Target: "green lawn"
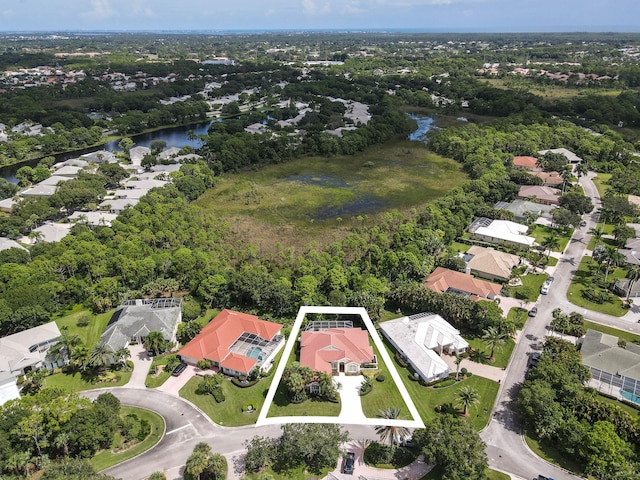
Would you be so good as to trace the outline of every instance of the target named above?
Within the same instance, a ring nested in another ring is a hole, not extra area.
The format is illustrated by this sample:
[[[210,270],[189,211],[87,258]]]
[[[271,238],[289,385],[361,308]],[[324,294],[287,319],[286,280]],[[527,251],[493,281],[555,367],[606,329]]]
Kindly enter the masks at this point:
[[[618,247],[617,246],[615,239],[611,238],[601,238],[598,243],[598,245],[606,245],[614,247]],[[596,238],[592,236],[587,247],[587,249],[593,251],[596,245]]]
[[[579,475],[583,475],[583,469],[580,463],[570,458],[567,458],[567,455],[559,451],[554,447],[545,443],[543,443],[526,433],[525,433],[524,437],[527,444],[534,453],[545,460],[555,465],[557,465]]]
[[[111,310],[102,314],[94,315],[87,309],[85,309],[80,306],[76,306],[70,312],[63,316],[57,318],[53,318],[59,328],[67,327],[70,333],[77,335],[82,339],[84,345],[90,350],[98,341],[115,310]],[[85,316],[89,321],[88,325],[83,327],[77,325],[78,321]]]
[[[533,230],[528,234],[534,237],[536,242],[541,246],[548,237],[558,233],[558,230],[545,225],[533,224]],[[551,251],[559,252],[563,252],[571,237],[573,233],[574,229],[569,229],[567,233],[559,237],[559,246]]]
[[[301,466],[301,467],[295,469],[284,471],[275,471],[270,467],[258,473],[250,472],[245,472],[244,477],[245,480],[258,480],[267,478],[271,478],[275,480],[306,480],[311,479],[315,480],[326,477],[328,473],[334,469],[334,467],[326,468],[323,469],[319,472],[312,474],[308,472]]]
[[[299,404],[290,403],[288,397],[285,386],[282,381],[278,387],[272,404],[269,410],[268,417],[303,416],[319,416],[336,417],[340,414],[341,404],[331,402],[324,400],[319,400],[312,397]]]
[[[512,294],[515,298],[516,292],[528,292],[526,300],[528,302],[536,302],[539,296],[541,288],[544,282],[549,276],[545,273],[541,274],[528,274],[520,277],[523,285],[513,288],[511,288]]]
[[[606,173],[599,173],[593,180],[594,183],[599,193],[599,196],[602,198],[609,187],[606,183],[610,180],[612,174]]]
[[[396,367],[423,420],[427,422],[439,415],[434,410],[436,406],[449,402],[456,403],[456,396],[459,389],[463,386],[469,386],[479,391],[480,403],[470,409],[469,420],[476,430],[484,428],[490,419],[490,413],[498,391],[499,383],[475,375],[448,387],[437,389],[422,386],[417,382],[409,379],[411,372],[396,363]],[[394,359],[393,348],[387,344],[386,346],[393,360]]]
[[[70,393],[99,388],[104,388],[122,386],[128,382],[132,373],[132,369],[124,370],[108,371],[107,375],[111,377],[113,375],[119,379],[116,381],[109,381],[97,382],[96,377],[83,376],[81,372],[67,373],[57,373],[47,376],[44,381],[45,386],[50,387],[56,387],[61,389],[66,392]]]
[[[549,266],[556,266],[558,262],[558,260],[557,258],[553,256],[549,256],[546,265]]]
[[[464,243],[457,242],[453,242],[450,246],[451,249],[457,253],[463,252],[467,252],[471,245]]]
[[[604,403],[610,404],[619,407],[633,418],[637,418],[640,414],[640,410],[633,407],[620,401],[601,395],[599,395],[598,400]]]
[[[221,387],[225,395],[226,400],[222,403],[217,403],[211,395],[206,394],[202,395],[195,392],[202,378],[197,376],[190,379],[184,387],[180,390],[179,395],[195,404],[212,420],[219,425],[230,426],[240,426],[254,424],[257,419],[258,412],[262,406],[273,376],[268,377],[263,379],[255,385],[247,388],[241,388],[234,385],[228,379],[223,382]],[[243,413],[242,408],[245,403],[251,403],[254,407],[254,413]]]
[[[110,450],[106,450],[95,455],[90,461],[92,465],[97,471],[101,471],[127,460],[148,450],[158,443],[164,434],[165,428],[164,419],[156,413],[146,409],[126,406],[121,406],[121,415],[135,414],[140,418],[148,421],[151,426],[151,432],[146,439],[130,448],[120,452],[114,453]]]
[[[516,326],[516,329],[521,330],[524,326],[524,325],[528,318],[528,310],[518,307],[512,307],[507,314],[507,320],[510,320],[514,322]]]
[[[163,368],[157,370],[162,370],[154,376],[151,374],[152,368],[150,368],[145,381],[145,385],[150,388],[158,388],[171,377],[172,372]],[[172,354],[163,354],[152,358],[152,364],[158,366],[165,366],[167,357]]]
[[[505,369],[508,364],[516,342],[513,339],[509,338],[505,344],[495,349],[494,354],[495,361],[489,364],[492,366]],[[488,355],[491,349],[487,346],[485,341],[480,338],[471,338],[465,337],[471,347],[477,350],[483,351]]]
[[[412,418],[406,405],[385,363],[381,358],[375,345],[373,345],[374,351],[378,359],[379,370],[373,371],[368,375],[372,378],[373,389],[369,394],[360,397],[363,411],[366,417],[375,418],[383,408],[392,406],[400,408],[400,415],[402,419],[410,419]],[[385,375],[385,382],[379,382],[374,378],[378,373]]]
[[[584,290],[592,286],[593,276],[590,266],[592,261],[591,257],[583,257],[576,273],[573,278],[568,290],[567,295],[568,300],[576,306],[603,313],[619,317],[624,315],[629,311],[622,308],[622,300],[612,295],[613,301],[608,303],[600,304],[590,301],[583,297],[581,293]],[[622,269],[616,269],[608,276],[611,278],[620,278],[624,277],[625,271]]]

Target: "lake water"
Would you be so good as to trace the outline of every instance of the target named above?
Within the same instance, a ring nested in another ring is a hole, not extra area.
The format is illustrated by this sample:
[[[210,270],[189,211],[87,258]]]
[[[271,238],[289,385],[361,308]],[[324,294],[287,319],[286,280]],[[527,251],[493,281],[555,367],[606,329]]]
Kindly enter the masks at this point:
[[[202,135],[206,134],[211,124],[221,121],[219,118],[206,122],[175,127],[170,127],[148,133],[129,137],[134,141],[135,146],[142,146],[149,147],[153,141],[165,141],[168,147],[174,147],[181,148],[185,146],[191,146],[195,148],[201,147],[203,143],[201,139],[189,140],[189,132],[192,131],[197,135]],[[101,146],[70,152],[54,155],[56,162],[59,162],[78,157],[84,154],[103,149],[109,151],[121,151],[122,149],[118,146],[119,140],[114,140]],[[11,183],[17,183],[16,173],[18,169],[24,166],[30,166],[35,167],[39,162],[39,158],[25,162],[0,168],[0,178],[4,178]]]
[[[408,140],[425,142],[428,140],[427,137],[428,132],[435,129],[438,129],[433,118],[427,116],[412,114],[408,114],[410,118],[416,121],[418,128],[408,136]]]

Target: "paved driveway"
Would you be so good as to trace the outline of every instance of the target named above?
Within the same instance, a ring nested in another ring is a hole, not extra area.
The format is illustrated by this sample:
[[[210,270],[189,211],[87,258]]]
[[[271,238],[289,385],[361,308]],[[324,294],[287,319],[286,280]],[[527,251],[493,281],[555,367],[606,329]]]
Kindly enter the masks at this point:
[[[160,391],[175,396],[179,396],[179,390],[194,376],[202,370],[189,364],[186,369],[178,376],[171,376],[164,382],[165,383],[156,389]]]
[[[363,375],[351,376],[347,376],[341,373],[337,380],[341,385],[340,391],[341,410],[338,418],[347,423],[351,420],[360,420],[366,418],[362,409],[361,398],[359,394],[360,387],[364,379]]]
[[[147,355],[147,351],[143,344],[139,344],[137,345],[131,345],[128,347],[131,354],[131,359],[134,364],[134,369],[130,379],[126,386],[129,388],[145,388],[146,377],[152,362],[152,358]]]

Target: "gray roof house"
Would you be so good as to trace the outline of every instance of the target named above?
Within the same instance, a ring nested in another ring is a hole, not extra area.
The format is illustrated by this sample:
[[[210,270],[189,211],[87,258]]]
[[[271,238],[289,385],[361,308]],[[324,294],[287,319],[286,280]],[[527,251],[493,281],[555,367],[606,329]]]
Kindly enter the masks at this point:
[[[122,303],[115,311],[99,340],[106,343],[113,352],[132,343],[143,342],[146,336],[153,331],[161,332],[166,341],[176,342],[177,325],[182,321],[181,299],[171,298],[157,298],[155,299],[144,299],[128,300]]]
[[[65,363],[61,362],[55,362],[47,356],[49,348],[57,342],[61,335],[60,331],[54,321],[49,323],[32,328],[6,337],[0,338],[0,373],[4,372],[18,376],[23,375],[29,370],[43,368],[52,369]]]
[[[549,205],[541,204],[529,201],[527,200],[517,199],[511,202],[498,202],[495,204],[495,208],[512,212],[516,221],[521,221],[526,220],[525,212],[530,212],[540,217],[551,219],[552,217],[551,212],[557,207],[553,205]]]
[[[593,379],[607,385],[619,388],[632,395],[640,396],[640,347],[630,342],[623,346],[618,346],[619,338],[615,336],[592,330],[587,330],[581,346],[582,363],[591,371]]]

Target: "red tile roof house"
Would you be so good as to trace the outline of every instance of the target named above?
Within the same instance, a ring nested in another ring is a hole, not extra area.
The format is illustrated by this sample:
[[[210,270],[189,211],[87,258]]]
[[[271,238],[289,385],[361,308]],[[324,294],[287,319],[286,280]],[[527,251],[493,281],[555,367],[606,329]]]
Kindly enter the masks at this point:
[[[184,362],[195,365],[199,360],[205,359],[211,361],[213,367],[219,368],[222,373],[232,376],[240,376],[247,375],[255,368],[269,369],[277,353],[284,344],[284,338],[279,334],[283,325],[262,320],[255,316],[225,309],[206,325],[201,332],[183,347],[178,353]]]
[[[377,368],[377,359],[369,342],[369,335],[367,331],[359,328],[329,328],[321,331],[306,331],[302,333],[300,343],[300,365],[309,367],[314,371],[319,371],[335,375],[341,372],[348,374],[359,374],[361,369]]]
[[[513,159],[513,165],[515,169],[522,169],[527,170],[533,172],[539,172],[543,170],[537,165],[538,159],[530,156],[515,156]]]
[[[468,274],[447,269],[439,266],[427,279],[424,286],[438,293],[456,293],[465,295],[475,300],[484,299],[494,300],[501,290],[501,285],[477,279]]]

